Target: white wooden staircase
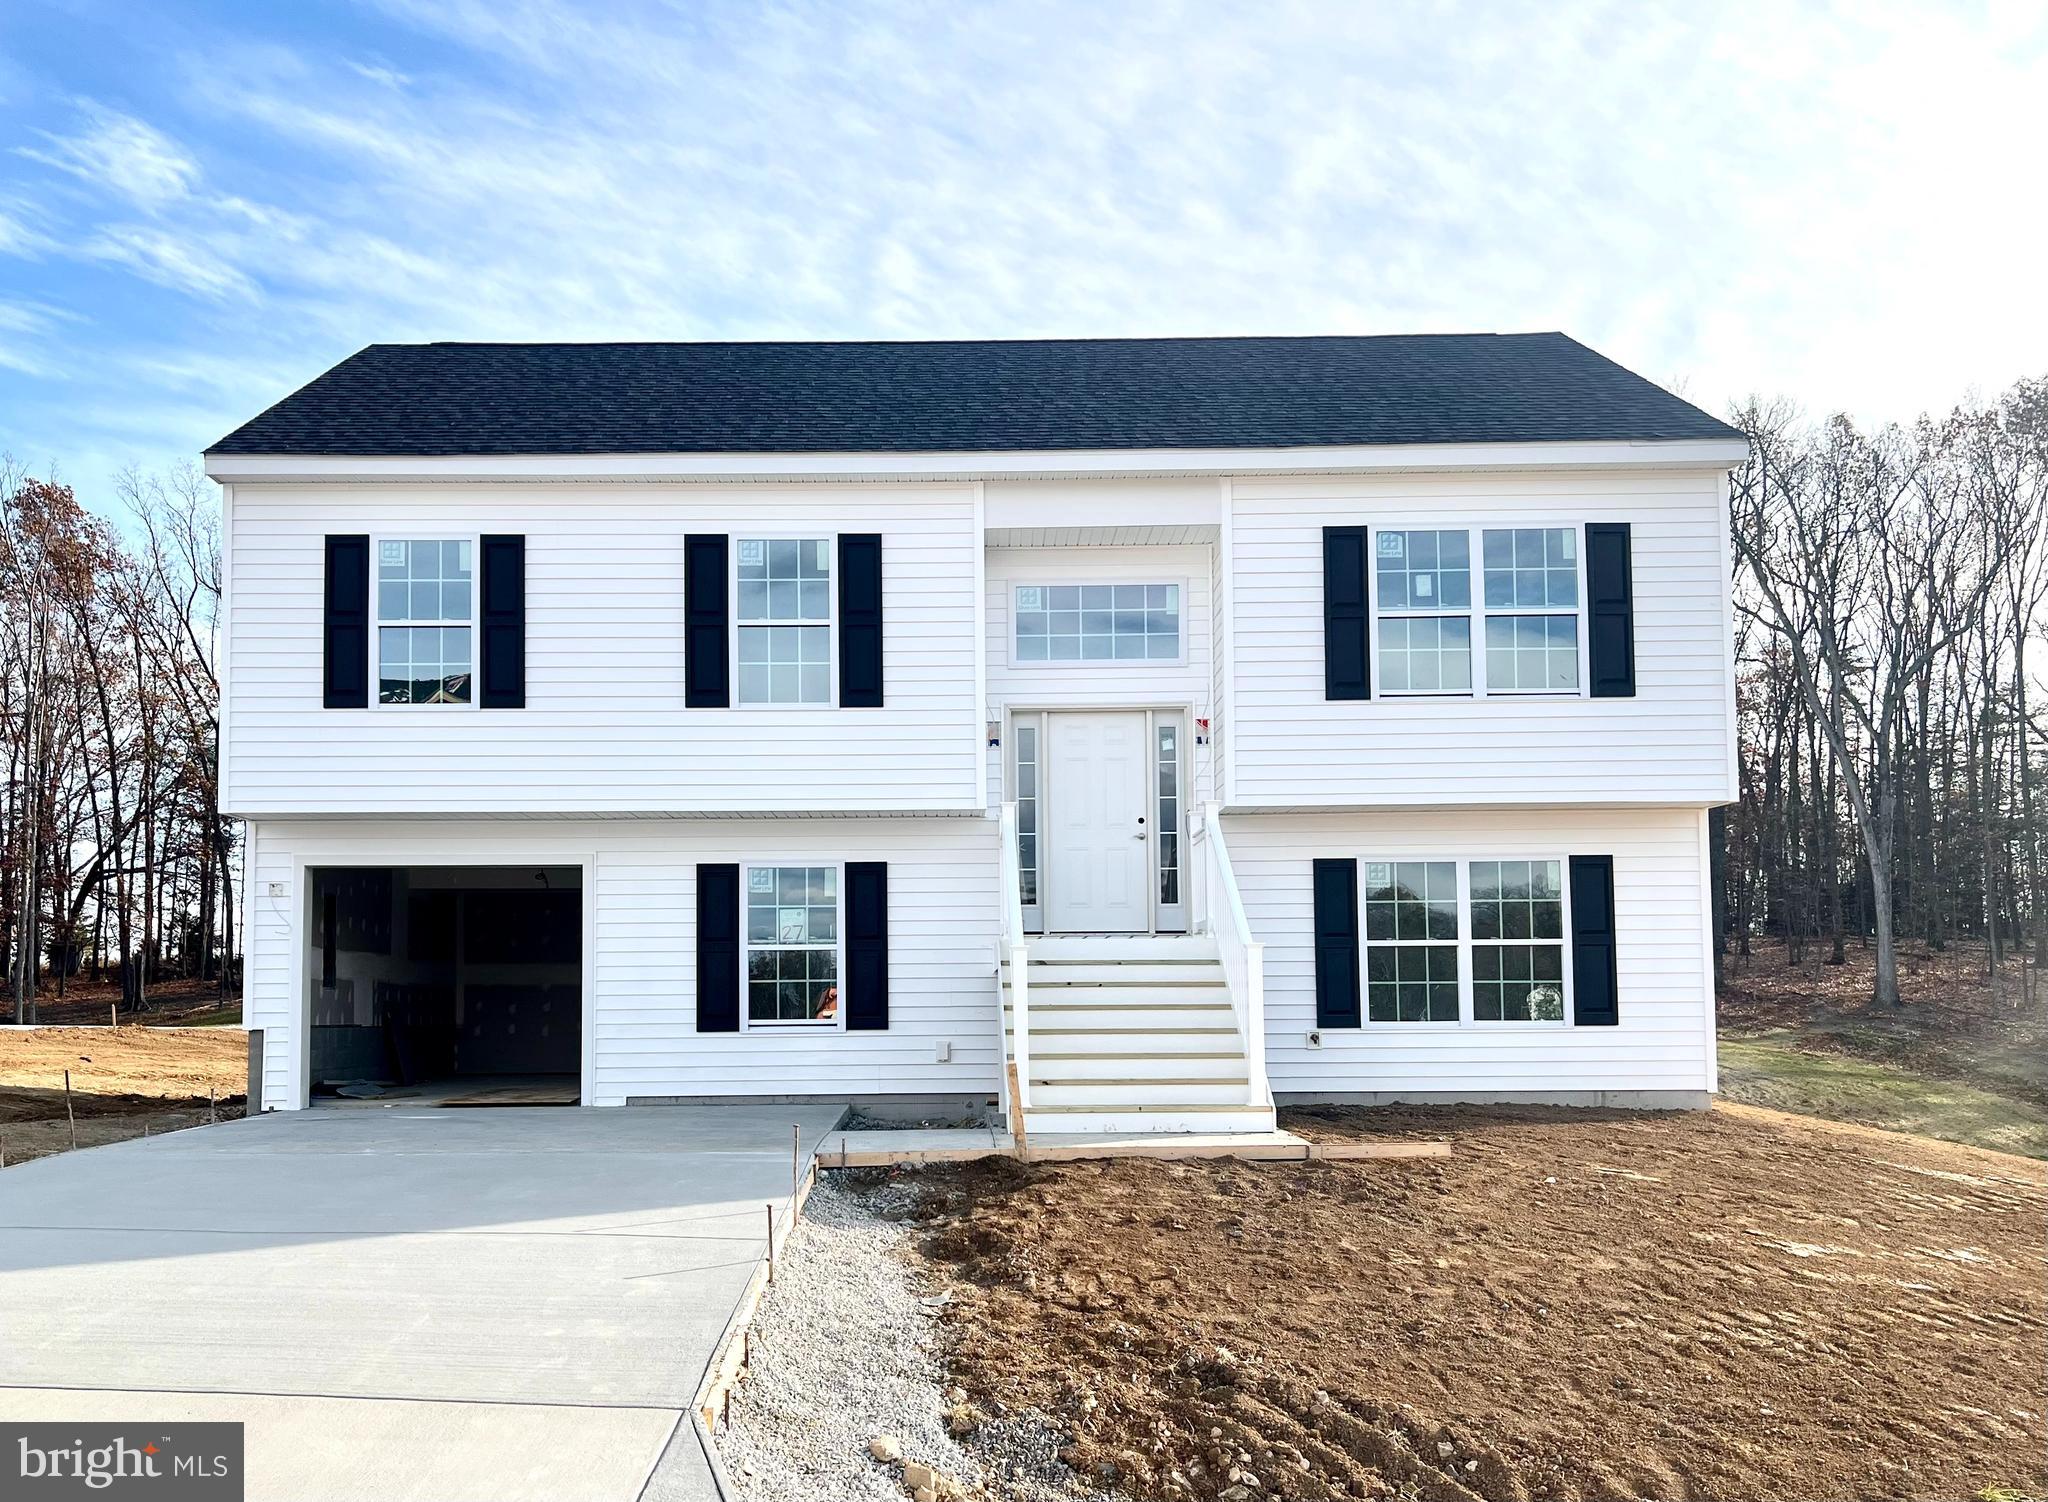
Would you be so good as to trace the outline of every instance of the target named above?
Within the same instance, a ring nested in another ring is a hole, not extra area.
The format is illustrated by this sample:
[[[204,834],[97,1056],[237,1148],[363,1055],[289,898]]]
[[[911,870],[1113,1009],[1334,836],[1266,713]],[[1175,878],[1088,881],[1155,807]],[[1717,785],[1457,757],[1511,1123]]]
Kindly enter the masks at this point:
[[[1270,1102],[1253,1103],[1248,1059],[1213,936],[1035,937],[1029,948],[1029,1045],[1025,1060],[1025,1121],[1028,1133],[1133,1132],[1207,1133],[1272,1131],[1275,1117]],[[1016,1018],[1007,965],[1003,985],[1005,1035],[1014,1056]]]
[[[1015,866],[1015,804],[1002,806],[1004,932],[998,961],[1006,1063],[1005,1115],[1029,1136],[1116,1133],[1232,1134],[1273,1132],[1276,1120],[1264,1065],[1263,950],[1250,936],[1213,806],[1199,822],[1194,847],[1196,933],[1184,936],[1032,936],[1024,931]]]

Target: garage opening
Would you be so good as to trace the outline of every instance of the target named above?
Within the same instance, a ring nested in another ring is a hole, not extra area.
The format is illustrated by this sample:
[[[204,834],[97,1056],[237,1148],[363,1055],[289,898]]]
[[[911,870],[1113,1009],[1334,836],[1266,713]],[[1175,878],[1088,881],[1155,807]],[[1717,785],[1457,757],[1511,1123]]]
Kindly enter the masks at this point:
[[[575,1104],[578,1094],[582,1045],[582,871],[574,866],[312,868],[310,872],[309,1059],[312,1094],[331,1099],[410,1099],[450,1105]]]

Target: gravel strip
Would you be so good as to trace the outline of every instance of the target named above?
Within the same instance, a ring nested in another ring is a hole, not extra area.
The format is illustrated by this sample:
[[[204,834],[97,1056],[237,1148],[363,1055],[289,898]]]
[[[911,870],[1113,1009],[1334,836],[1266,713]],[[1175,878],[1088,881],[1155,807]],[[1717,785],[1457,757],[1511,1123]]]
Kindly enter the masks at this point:
[[[946,1295],[917,1287],[904,1255],[911,1234],[903,1219],[915,1203],[915,1190],[897,1180],[861,1187],[843,1182],[850,1175],[820,1175],[752,1326],[752,1362],[731,1397],[729,1425],[717,1445],[737,1502],[906,1502],[903,1466],[874,1460],[869,1443],[878,1435],[895,1438],[905,1461],[919,1462],[959,1480],[970,1495],[1026,1502],[1066,1502],[1077,1494],[1071,1474],[1058,1460],[1059,1439],[1048,1427],[1024,1415],[982,1421],[963,1444],[947,1431],[946,1379],[937,1317]]]

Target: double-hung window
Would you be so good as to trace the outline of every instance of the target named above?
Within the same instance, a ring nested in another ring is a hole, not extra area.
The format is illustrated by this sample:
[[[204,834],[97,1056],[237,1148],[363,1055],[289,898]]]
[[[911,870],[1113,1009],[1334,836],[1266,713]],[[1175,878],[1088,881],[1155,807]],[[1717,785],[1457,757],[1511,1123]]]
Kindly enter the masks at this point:
[[[742,538],[737,543],[738,701],[741,705],[829,705],[834,701],[832,641],[832,539],[778,539]]]
[[[1367,1012],[1369,1020],[1456,1022],[1459,1018],[1459,913],[1457,863],[1449,861],[1365,862],[1363,887]]]
[[[1374,534],[1381,692],[1388,694],[1463,694],[1471,692],[1471,582],[1469,533],[1464,530],[1377,529]]]
[[[1374,599],[1379,693],[1386,696],[1441,696],[1578,695],[1581,691],[1582,613],[1581,552],[1578,527],[1374,529]],[[1475,631],[1483,644],[1484,660],[1475,671],[1473,651]],[[1474,596],[1474,555],[1478,557],[1478,594]]]
[[[746,870],[746,962],[749,1026],[788,1024],[836,1024],[839,1017],[839,869],[835,866],[749,866]]]
[[[1560,860],[1522,860],[1518,861],[1472,861],[1470,868],[1473,951],[1473,1014],[1477,1021],[1561,1021],[1564,1017],[1564,906]]]
[[[1576,528],[1484,529],[1482,536],[1482,584],[1485,615],[1486,685],[1488,693],[1575,693],[1579,687],[1579,610],[1578,537]]]
[[[377,543],[378,703],[388,705],[467,705],[473,701],[473,634],[475,599],[473,539],[382,539]]]
[[[1365,1023],[1563,1023],[1568,1015],[1567,911],[1562,859],[1377,861],[1369,858],[1361,863]]]

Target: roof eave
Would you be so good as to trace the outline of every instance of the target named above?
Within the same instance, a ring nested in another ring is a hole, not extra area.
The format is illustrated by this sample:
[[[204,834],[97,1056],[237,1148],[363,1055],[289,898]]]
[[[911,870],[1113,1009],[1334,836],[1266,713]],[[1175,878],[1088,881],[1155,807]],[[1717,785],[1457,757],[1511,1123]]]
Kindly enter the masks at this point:
[[[206,454],[205,472],[218,482],[696,481],[800,480],[805,481],[970,480],[1272,474],[1332,474],[1465,469],[1709,468],[1737,464],[1749,454],[1746,440],[1736,436],[1682,439],[1245,448],[833,453],[512,454],[427,456]]]

